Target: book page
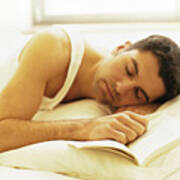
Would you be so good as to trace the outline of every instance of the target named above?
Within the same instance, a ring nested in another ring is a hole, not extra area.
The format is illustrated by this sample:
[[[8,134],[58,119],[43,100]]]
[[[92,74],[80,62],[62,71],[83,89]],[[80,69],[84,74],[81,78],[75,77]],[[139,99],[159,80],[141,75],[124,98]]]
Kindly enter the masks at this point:
[[[69,141],[69,145],[77,148],[90,149],[97,149],[115,153],[130,159],[134,161],[135,163],[139,164],[135,154],[125,145],[115,141],[111,140],[101,140],[99,141]]]
[[[138,160],[139,164],[144,166],[152,159],[163,153],[168,151],[174,147],[180,145],[180,117],[176,116],[172,114],[168,114],[168,115],[165,113],[154,119],[150,121],[149,127],[147,132],[133,143],[129,144],[128,148],[129,147]]]

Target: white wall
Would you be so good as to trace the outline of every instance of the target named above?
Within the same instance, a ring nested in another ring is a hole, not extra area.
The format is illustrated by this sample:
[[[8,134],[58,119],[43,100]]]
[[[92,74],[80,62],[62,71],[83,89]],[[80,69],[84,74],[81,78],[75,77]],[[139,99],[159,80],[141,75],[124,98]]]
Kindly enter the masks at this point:
[[[23,28],[29,25],[31,21],[30,20],[30,1],[32,0],[0,0],[0,26],[8,26],[23,27]]]
[[[28,29],[31,23],[30,18],[30,6],[31,8],[30,3],[31,0],[0,0],[0,71],[2,71],[2,65],[8,63],[8,60],[10,60],[16,56],[16,53],[26,37],[23,33],[21,33],[24,29]]]

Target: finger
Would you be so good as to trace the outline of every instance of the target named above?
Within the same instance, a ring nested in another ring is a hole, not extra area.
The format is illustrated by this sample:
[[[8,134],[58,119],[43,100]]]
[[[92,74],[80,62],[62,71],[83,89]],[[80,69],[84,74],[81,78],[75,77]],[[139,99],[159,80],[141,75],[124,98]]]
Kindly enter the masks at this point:
[[[126,135],[128,142],[132,141],[138,136],[136,132],[133,130],[129,128],[129,127],[118,121],[113,121],[112,123],[111,121],[111,126],[115,129],[122,132]]]
[[[108,137],[119,142],[123,144],[126,144],[128,142],[125,134],[124,133],[114,129],[110,128],[109,129],[109,133]]]
[[[144,117],[143,116],[130,111],[126,111],[124,112],[130,116],[130,118],[134,119],[140,123],[146,128],[147,128],[148,124],[148,119]]]
[[[119,116],[115,118],[117,119],[124,124],[135,131],[138,135],[142,135],[145,131],[145,127],[140,123],[130,118],[127,114],[123,113]]]

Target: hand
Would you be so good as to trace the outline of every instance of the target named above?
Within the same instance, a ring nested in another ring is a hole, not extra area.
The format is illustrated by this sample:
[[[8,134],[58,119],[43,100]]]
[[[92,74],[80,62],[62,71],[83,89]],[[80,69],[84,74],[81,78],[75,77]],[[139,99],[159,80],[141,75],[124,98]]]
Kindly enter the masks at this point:
[[[125,112],[102,117],[89,121],[84,128],[84,136],[86,140],[99,140],[112,139],[124,144],[131,142],[143,134],[147,130],[148,120],[142,116],[135,113],[129,111],[125,111]]]

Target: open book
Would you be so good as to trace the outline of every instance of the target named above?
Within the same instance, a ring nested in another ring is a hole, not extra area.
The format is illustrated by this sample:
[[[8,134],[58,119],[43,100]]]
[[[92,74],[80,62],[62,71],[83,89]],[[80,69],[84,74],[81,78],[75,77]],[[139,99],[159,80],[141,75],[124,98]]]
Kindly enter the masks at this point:
[[[146,133],[133,142],[127,145],[127,146],[112,140],[94,141],[88,141],[84,142],[74,141],[70,142],[70,145],[76,148],[83,148],[94,149],[94,150],[98,149],[115,153],[130,159],[136,163],[138,165],[144,167],[149,163],[155,158],[162,154],[167,152],[180,145],[180,117],[176,116],[173,116],[173,114],[163,114],[163,111],[160,116],[155,118],[150,121],[149,127]]]

